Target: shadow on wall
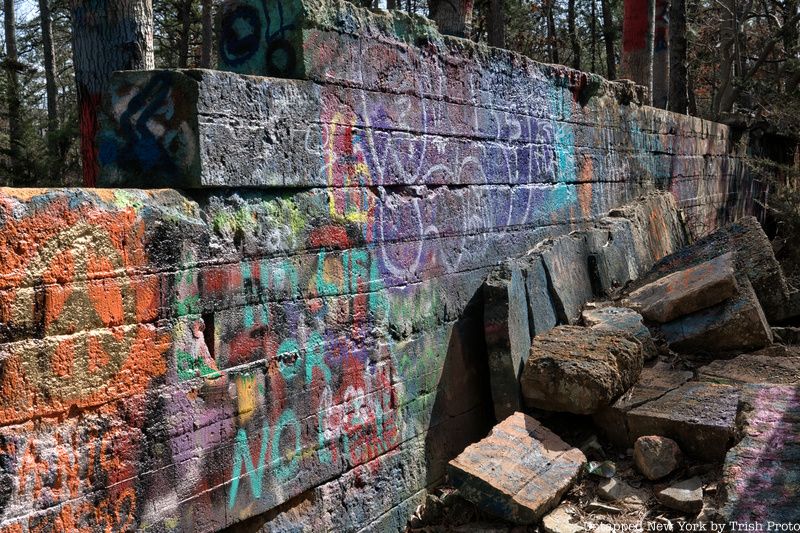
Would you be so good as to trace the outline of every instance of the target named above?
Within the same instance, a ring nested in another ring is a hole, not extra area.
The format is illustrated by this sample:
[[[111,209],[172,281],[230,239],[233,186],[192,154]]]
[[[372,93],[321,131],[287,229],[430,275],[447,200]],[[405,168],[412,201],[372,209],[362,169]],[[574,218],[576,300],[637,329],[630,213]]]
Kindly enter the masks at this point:
[[[489,376],[488,355],[484,336],[482,291],[479,289],[470,300],[462,316],[453,326],[432,409],[430,427],[425,440],[425,450],[427,478],[426,482],[429,488],[443,481],[447,462],[458,455],[470,444],[486,436],[494,424]]]

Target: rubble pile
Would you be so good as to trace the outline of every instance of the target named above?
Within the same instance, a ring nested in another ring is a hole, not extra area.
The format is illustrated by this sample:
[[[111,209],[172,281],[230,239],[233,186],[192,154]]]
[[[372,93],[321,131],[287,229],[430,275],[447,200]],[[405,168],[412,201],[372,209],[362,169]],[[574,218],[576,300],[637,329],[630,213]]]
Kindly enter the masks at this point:
[[[451,493],[473,505],[477,517],[504,532],[517,525],[551,533],[610,532],[623,523],[644,528],[644,521],[694,523],[770,520],[778,522],[800,521],[800,487],[796,473],[800,468],[800,330],[784,324],[800,315],[797,293],[787,283],[759,222],[750,216],[688,245],[673,202],[655,193],[611,213],[593,227],[539,243],[527,255],[498,266],[484,285],[484,323],[497,425],[485,439],[470,446],[449,464]],[[447,520],[422,520],[423,507],[411,518],[411,529],[447,524]]]

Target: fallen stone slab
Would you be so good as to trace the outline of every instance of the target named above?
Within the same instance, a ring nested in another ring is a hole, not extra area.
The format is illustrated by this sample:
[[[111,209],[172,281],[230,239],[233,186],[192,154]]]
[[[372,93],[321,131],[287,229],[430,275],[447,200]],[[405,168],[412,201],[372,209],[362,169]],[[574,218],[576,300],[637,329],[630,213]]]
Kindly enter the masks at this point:
[[[541,254],[531,253],[516,260],[515,264],[521,269],[524,275],[527,294],[529,323],[531,336],[539,335],[551,329],[557,325],[559,320],[553,295],[550,289],[550,282]]]
[[[571,234],[543,241],[534,248],[534,252],[541,255],[548,277],[556,310],[560,324],[579,324],[582,306],[595,297],[589,270],[589,254],[585,234],[581,232],[575,232]]]
[[[734,385],[746,383],[757,383],[787,385],[800,384],[800,349],[793,354],[787,353],[783,356],[774,355],[775,350],[765,349],[753,353],[743,354],[729,360],[717,360],[698,369],[698,379],[718,383],[722,383]]]
[[[483,286],[484,312],[484,331],[488,353],[491,389],[496,419],[501,420],[521,409],[519,378],[530,350],[531,339],[528,315],[525,280],[521,270],[505,264],[493,269]]]
[[[739,403],[739,391],[734,387],[720,384],[701,382],[687,382],[679,388],[671,391],[628,412],[627,417],[629,436],[633,438],[650,435],[664,436],[676,441],[684,452],[699,459],[711,461],[721,461],[732,444],[736,431],[736,419]]]
[[[671,473],[680,465],[682,458],[682,453],[677,443],[671,439],[655,435],[639,437],[634,444],[634,462],[638,470],[649,480],[656,480],[666,476]]]
[[[569,412],[577,414],[592,414],[601,408],[609,405],[633,385],[640,375],[643,364],[642,345],[634,338],[621,333],[602,331],[576,326],[559,326],[534,338],[521,379],[521,388],[524,401],[527,406],[545,410]]]
[[[565,443],[556,435],[530,416],[517,412],[495,426],[486,438],[468,447],[457,457],[450,462],[448,470],[450,480],[462,496],[487,512],[514,523],[531,524],[536,522],[557,505],[564,494],[576,480],[587,459],[580,450]]]
[[[744,437],[726,456],[723,471],[720,511],[725,520],[753,523],[800,523],[800,483],[797,476],[800,471],[800,386],[759,385],[745,385],[741,391],[747,405],[744,411]]]
[[[701,511],[703,506],[703,488],[701,479],[697,476],[674,484],[656,493],[656,498],[662,505],[678,511],[695,515]]]
[[[603,430],[606,436],[611,442],[620,447],[630,447],[634,441],[629,435],[628,428],[627,413],[634,408],[661,397],[668,392],[678,388],[693,377],[693,373],[689,371],[674,370],[665,363],[660,362],[653,366],[644,368],[636,384],[612,405],[601,409],[592,416],[596,425]]]
[[[599,331],[622,332],[633,336],[641,343],[645,360],[649,360],[657,356],[657,348],[653,340],[650,330],[643,324],[642,317],[639,313],[629,308],[612,306],[584,310],[582,314],[582,320],[585,325]]]
[[[736,270],[740,278],[748,278],[767,317],[771,322],[786,319],[791,306],[789,288],[779,263],[776,259],[769,239],[758,221],[754,216],[743,218],[708,235],[664,258],[655,265],[651,271],[636,281],[636,288],[643,286],[669,274],[703,263],[730,251],[735,253]]]
[[[673,273],[641,287],[630,294],[625,303],[640,313],[646,319],[653,322],[664,323],[725,301],[737,293],[737,285],[735,275],[735,262],[733,252],[728,252],[718,257],[690,268]]]
[[[745,278],[739,281],[739,292],[737,296],[717,305],[684,316],[679,319],[661,325],[660,329],[671,348],[681,352],[695,352],[700,351],[714,353],[739,352],[759,349],[772,343],[772,333],[766,318],[752,288]]]

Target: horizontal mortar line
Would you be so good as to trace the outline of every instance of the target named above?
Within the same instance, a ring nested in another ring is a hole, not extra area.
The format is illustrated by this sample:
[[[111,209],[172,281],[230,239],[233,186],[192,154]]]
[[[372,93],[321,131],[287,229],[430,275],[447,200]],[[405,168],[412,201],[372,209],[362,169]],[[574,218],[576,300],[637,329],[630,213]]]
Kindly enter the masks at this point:
[[[428,137],[443,139],[463,139],[463,141],[505,143],[511,145],[554,146],[571,147],[585,149],[595,149],[599,151],[614,150],[616,146],[625,147],[624,137],[630,138],[637,135],[624,129],[612,130],[602,127],[595,127],[594,131],[601,132],[607,131],[618,132],[623,138],[616,142],[609,140],[606,145],[596,144],[574,144],[561,142],[555,137],[566,135],[576,135],[575,131],[560,135],[555,131],[551,131],[553,139],[538,142],[531,137],[524,137],[517,139],[488,134],[481,135],[467,132],[450,134],[444,126],[434,127],[435,133],[400,125],[394,128],[371,125],[361,121],[357,124],[347,122],[325,121],[306,121],[284,131],[291,133],[293,131],[306,132],[309,126],[321,126],[350,127],[363,131],[375,131],[385,133],[403,133],[415,138]],[[266,127],[274,126],[275,122],[264,119],[264,122],[258,121],[247,124],[234,124],[229,121],[223,125],[240,129],[249,129],[254,131],[263,131]],[[694,155],[690,157],[717,156],[730,156],[730,154],[721,150],[717,152],[710,152]],[[683,154],[679,151],[671,152],[661,151],[646,151],[655,155],[679,156]],[[586,126],[563,122],[550,122],[552,126],[564,125],[582,128]],[[216,115],[207,113],[199,116],[230,119],[230,115]],[[209,126],[220,125],[218,121],[212,122],[202,122],[200,126]],[[680,142],[688,137],[681,137],[675,136],[676,142]],[[641,150],[630,149],[631,152],[641,152]],[[594,134],[579,134],[588,136]]]
[[[478,107],[475,103],[467,100],[457,100],[446,92],[434,93],[428,93],[423,91],[403,90],[387,87],[370,87],[363,82],[355,82],[337,78],[322,79],[315,77],[301,80],[323,87],[327,85],[332,85],[349,89],[356,89],[373,93],[409,96],[436,101],[442,101],[459,105]],[[676,126],[679,122],[690,123],[698,118],[705,124],[719,124],[702,118],[667,112],[667,116],[675,120]],[[559,93],[563,94],[555,84],[555,79],[552,79],[553,83],[547,83],[547,79],[543,80],[530,78],[535,84],[526,84],[526,89],[530,89],[531,85],[547,85],[555,88]],[[631,108],[620,103],[610,95],[604,95],[616,102],[619,107],[628,109],[630,113],[643,114],[647,112]],[[497,111],[511,113],[520,113],[514,108],[505,108],[504,107],[485,107],[488,111]],[[496,101],[507,101],[508,98],[498,98],[488,102],[481,100],[484,105],[489,106]],[[567,98],[562,98],[561,103],[572,106],[574,102]],[[636,119],[624,117],[621,121],[636,124]],[[647,132],[660,133],[654,130],[642,130]],[[364,36],[357,36],[357,40],[364,40]],[[547,118],[534,115],[529,115],[535,118]],[[557,111],[558,116],[563,116],[563,112]],[[482,89],[477,89],[477,93],[483,93]],[[530,90],[526,90],[524,94],[530,94]],[[516,96],[521,91],[513,91]],[[584,124],[592,125],[593,123],[588,121]],[[645,107],[650,109],[657,110],[650,106]],[[506,77],[513,80],[511,76]]]

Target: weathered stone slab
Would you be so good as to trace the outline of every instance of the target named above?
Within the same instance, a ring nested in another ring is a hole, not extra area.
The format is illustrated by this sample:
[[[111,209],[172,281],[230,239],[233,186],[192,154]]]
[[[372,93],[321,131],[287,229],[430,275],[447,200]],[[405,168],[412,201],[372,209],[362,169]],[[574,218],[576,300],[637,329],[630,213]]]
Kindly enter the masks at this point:
[[[746,383],[758,383],[784,385],[800,384],[800,353],[788,354],[782,357],[773,355],[771,350],[767,349],[752,353],[740,355],[730,360],[716,360],[698,370],[698,378],[707,381],[734,385]]]
[[[750,385],[745,387],[744,394],[749,405],[745,411],[745,437],[726,455],[723,473],[721,513],[726,520],[754,523],[800,523],[800,484],[797,479],[800,468],[800,389],[796,386]]]
[[[739,401],[739,394],[736,388],[725,385],[700,382],[689,382],[655,400],[646,403],[630,411],[627,418],[630,436],[634,439],[645,435],[655,435],[664,436],[675,440],[688,455],[705,460],[720,461],[732,444],[736,429],[736,418]]]
[[[564,411],[579,414],[591,414],[610,404],[634,384],[642,370],[643,360],[641,344],[632,337],[616,332],[609,332],[574,326],[559,326],[534,338],[521,380],[521,388],[525,403],[530,407],[554,411]]]
[[[700,351],[714,353],[755,350],[771,344],[772,340],[772,332],[756,297],[747,279],[739,279],[739,291],[737,296],[715,306],[695,312],[659,326],[671,348],[680,351],[689,352]]]
[[[633,336],[642,344],[644,359],[648,360],[654,358],[657,354],[657,349],[649,329],[643,324],[641,315],[630,308],[610,306],[584,310],[582,314],[582,320],[585,325],[599,331],[622,332]]]
[[[689,371],[681,371],[672,369],[664,363],[658,363],[654,366],[644,368],[636,384],[611,406],[603,408],[593,415],[594,421],[614,444],[620,447],[630,447],[636,439],[629,436],[628,429],[627,413],[633,409],[648,402],[659,398],[668,392],[678,388],[693,377],[693,373]]]
[[[628,296],[626,303],[640,312],[645,319],[661,323],[669,322],[682,316],[707,308],[724,301],[736,294],[737,287],[733,252],[729,252],[699,265],[675,272],[637,289]]]
[[[541,254],[552,290],[553,297],[560,324],[578,324],[580,320],[580,315],[583,305],[594,297],[593,289],[589,267],[589,256],[585,233],[579,232],[538,243],[534,250]]]
[[[653,267],[652,271],[637,282],[636,286],[642,286],[668,274],[700,264],[732,250],[735,254],[737,273],[749,279],[767,318],[772,321],[784,318],[785,308],[789,300],[788,286],[779,264],[774,255],[770,241],[756,218],[748,216],[726,226],[665,258]]]
[[[532,524],[557,505],[561,497],[572,486],[587,459],[581,451],[566,444],[560,438],[531,417],[519,412],[507,418],[495,427],[486,438],[468,447],[449,464],[450,481],[458,488],[461,495],[495,516],[520,524]]]
[[[521,270],[505,264],[493,269],[483,286],[484,308],[484,329],[489,361],[490,379],[496,419],[501,420],[521,409],[519,378],[530,351],[531,341],[525,280]]]
[[[558,325],[558,317],[550,288],[549,278],[540,254],[531,253],[516,261],[524,273],[527,295],[530,332],[532,337],[543,333]]]

